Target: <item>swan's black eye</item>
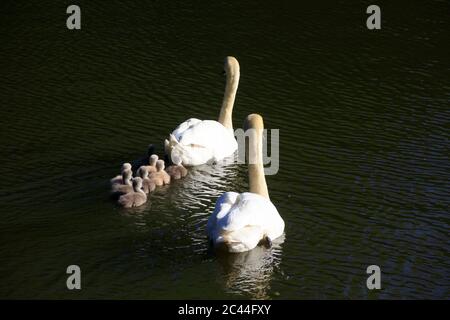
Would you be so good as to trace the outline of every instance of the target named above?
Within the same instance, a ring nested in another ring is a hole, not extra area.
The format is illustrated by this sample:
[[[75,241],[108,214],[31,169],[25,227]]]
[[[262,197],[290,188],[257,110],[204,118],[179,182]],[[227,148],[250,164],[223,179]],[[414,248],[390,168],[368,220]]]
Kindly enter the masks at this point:
[[[222,72],[222,75],[226,75],[226,71],[224,69]]]

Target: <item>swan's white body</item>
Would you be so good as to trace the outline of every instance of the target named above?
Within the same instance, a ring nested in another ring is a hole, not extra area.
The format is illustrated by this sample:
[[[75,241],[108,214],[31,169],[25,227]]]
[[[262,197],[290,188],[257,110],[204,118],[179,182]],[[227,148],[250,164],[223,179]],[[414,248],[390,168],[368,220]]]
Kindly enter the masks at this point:
[[[234,192],[226,192],[217,200],[215,209],[208,221],[207,228],[208,237],[213,241],[216,246],[222,243],[226,244],[229,252],[242,252],[250,250],[256,247],[261,240],[268,236],[272,240],[279,237],[283,234],[285,225],[283,220],[275,207],[270,200],[258,194],[247,192],[241,194]]]
[[[225,128],[222,124],[217,121],[211,120],[202,120],[191,118],[178,126],[172,133],[169,142],[172,147],[171,153],[172,157],[176,156],[180,158],[183,165],[190,166],[194,166],[204,164],[213,161],[218,161],[230,156],[237,150],[238,146],[232,130]]]
[[[201,120],[192,118],[182,123],[173,131],[165,142],[165,151],[172,159],[179,158],[183,166],[194,166],[221,160],[231,155],[237,150],[238,146],[234,136],[232,121],[232,112],[240,76],[240,69],[238,61],[233,57],[226,57],[224,67],[227,77],[225,92],[219,116],[218,121],[210,120]]]

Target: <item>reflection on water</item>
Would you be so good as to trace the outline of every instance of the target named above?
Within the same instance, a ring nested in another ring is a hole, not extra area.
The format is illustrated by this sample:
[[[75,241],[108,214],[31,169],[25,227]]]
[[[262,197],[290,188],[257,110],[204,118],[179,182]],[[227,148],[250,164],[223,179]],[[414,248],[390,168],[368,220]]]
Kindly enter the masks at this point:
[[[227,292],[245,296],[254,299],[266,299],[270,298],[269,292],[270,288],[270,284],[274,270],[278,268],[281,262],[282,252],[282,244],[284,240],[284,236],[273,241],[273,246],[269,249],[263,246],[259,246],[247,252],[237,253],[216,252],[217,259],[223,269],[224,283]]]
[[[190,168],[188,174],[184,179],[177,181],[176,185],[171,186],[171,189],[167,197],[173,207],[185,213],[177,216],[176,219],[186,227],[194,252],[205,254],[208,248],[206,236],[206,223],[215,206],[215,202],[223,192],[242,189],[245,185],[245,180],[242,179],[240,172],[246,169],[236,164],[216,164],[214,165],[206,165]]]
[[[213,165],[204,165],[193,168],[189,168],[188,176],[179,181],[179,186],[171,194],[171,198],[170,199],[175,206],[179,206],[180,208],[197,209],[208,207],[212,199],[217,199],[224,192],[233,190],[237,187],[240,187],[239,182],[243,185],[241,180],[237,180],[239,176],[239,171],[243,169],[236,164],[230,164],[226,165],[222,164],[217,164]]]
[[[229,161],[217,164],[200,166],[193,168],[189,168],[188,175],[183,179],[176,181],[171,185],[158,188],[149,201],[168,203],[175,209],[167,214],[167,218],[173,220],[167,226],[171,231],[162,229],[156,230],[144,216],[149,215],[156,215],[159,208],[150,209],[150,205],[122,211],[126,215],[131,216],[135,215],[133,222],[137,232],[148,234],[147,239],[136,251],[139,257],[149,259],[155,250],[168,253],[176,249],[181,254],[187,250],[204,257],[213,256],[221,269],[222,279],[219,281],[227,293],[255,299],[270,299],[269,291],[273,272],[278,268],[281,263],[283,236],[273,241],[273,246],[269,249],[263,246],[259,246],[248,252],[240,253],[212,252],[207,240],[205,227],[206,222],[214,208],[216,199],[224,192],[230,190],[243,191],[246,187],[246,166],[235,164]],[[183,235],[178,237],[185,240],[175,245],[172,238],[173,231]],[[171,242],[166,244],[160,240],[172,237]],[[185,214],[188,212],[198,212],[193,214]],[[187,238],[191,242],[186,242]]]

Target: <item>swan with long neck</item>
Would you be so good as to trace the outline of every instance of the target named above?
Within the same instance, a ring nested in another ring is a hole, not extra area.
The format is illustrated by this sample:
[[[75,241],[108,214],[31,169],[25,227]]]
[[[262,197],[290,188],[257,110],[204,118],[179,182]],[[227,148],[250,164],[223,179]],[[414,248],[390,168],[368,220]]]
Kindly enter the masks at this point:
[[[244,126],[249,134],[248,161],[249,192],[240,193],[232,192],[226,192],[217,200],[214,212],[211,215],[207,224],[207,231],[208,237],[215,247],[224,249],[230,252],[244,252],[255,248],[258,244],[263,243],[270,246],[273,240],[281,236],[284,231],[284,221],[279,214],[276,208],[270,200],[264,173],[263,160],[262,133],[264,128],[262,116],[255,114],[251,114],[246,119]]]
[[[171,157],[176,156],[181,159],[181,163],[185,166],[192,166],[204,164],[213,161],[221,160],[233,154],[237,149],[237,143],[234,137],[232,118],[232,113],[240,77],[240,69],[239,64],[236,58],[230,56],[225,59],[224,70],[226,74],[226,85],[223,100],[218,119],[218,121],[210,120],[201,120],[194,118],[189,119],[178,126],[165,141],[165,153]]]

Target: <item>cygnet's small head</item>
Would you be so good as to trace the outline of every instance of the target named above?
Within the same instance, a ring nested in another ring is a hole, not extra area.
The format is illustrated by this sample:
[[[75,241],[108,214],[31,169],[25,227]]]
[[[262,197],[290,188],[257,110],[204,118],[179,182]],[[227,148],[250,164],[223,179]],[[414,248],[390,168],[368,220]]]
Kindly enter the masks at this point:
[[[133,180],[133,188],[135,192],[138,192],[142,187],[142,179],[139,177],[135,177]]]
[[[132,168],[132,167],[130,163],[123,163],[121,171],[124,172],[122,171],[131,170]]]
[[[163,160],[157,160],[156,165],[156,167],[157,171],[161,171],[165,169],[165,165]]]
[[[158,155],[154,154],[152,154],[149,158],[149,165],[151,166],[155,166],[155,165],[159,158]]]
[[[141,166],[139,169],[139,174],[142,179],[144,179],[148,177],[148,168],[145,166]]]
[[[240,74],[240,67],[238,62],[236,58],[231,56],[227,56],[225,59],[224,66],[224,73],[228,76],[235,76]]]

